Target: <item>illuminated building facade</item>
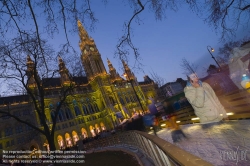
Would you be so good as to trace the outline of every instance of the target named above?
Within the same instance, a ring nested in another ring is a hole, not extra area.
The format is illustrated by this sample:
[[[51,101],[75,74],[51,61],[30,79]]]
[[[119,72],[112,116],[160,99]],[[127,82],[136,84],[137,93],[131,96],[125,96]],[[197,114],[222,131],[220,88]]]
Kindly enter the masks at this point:
[[[102,131],[111,130],[120,123],[120,120],[131,117],[134,111],[141,112],[147,110],[147,106],[150,102],[149,97],[156,98],[157,86],[148,76],[144,78],[144,82],[138,82],[135,76],[126,63],[123,61],[124,72],[129,76],[129,81],[120,77],[110,60],[107,60],[109,73],[106,70],[102,59],[93,39],[89,37],[80,21],[78,23],[80,41],[79,45],[81,52],[81,60],[87,77],[71,77],[62,58],[58,58],[59,69],[60,77],[56,78],[41,79],[45,92],[45,101],[47,124],[51,125],[55,107],[59,100],[60,94],[60,89],[68,84],[73,82],[77,86],[67,98],[65,103],[59,113],[57,121],[54,140],[56,144],[57,149],[69,147],[75,145],[77,141],[89,137],[93,137]],[[1,116],[0,121],[0,150],[32,150],[35,148],[45,150],[48,148],[45,137],[35,130],[22,123],[19,122],[8,116]],[[39,118],[35,109],[30,100],[28,95],[20,95],[22,96],[0,97],[0,109],[9,111],[24,120],[29,121],[36,126],[41,126]],[[27,74],[31,73],[33,60],[28,56],[27,61]],[[29,79],[29,87],[34,88],[34,80]],[[140,103],[138,102],[139,97]]]

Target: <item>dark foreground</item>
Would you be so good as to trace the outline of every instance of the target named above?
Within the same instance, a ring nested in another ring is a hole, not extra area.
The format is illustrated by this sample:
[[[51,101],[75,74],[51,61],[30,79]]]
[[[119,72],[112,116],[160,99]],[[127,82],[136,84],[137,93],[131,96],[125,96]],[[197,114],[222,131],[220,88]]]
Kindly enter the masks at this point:
[[[140,166],[138,162],[135,157],[127,153],[120,151],[107,151],[103,152],[98,152],[90,154],[85,154],[85,163],[79,164],[60,164],[60,166],[73,166],[71,165],[77,166],[81,166],[79,165],[86,166],[118,166],[116,165],[123,166]]]

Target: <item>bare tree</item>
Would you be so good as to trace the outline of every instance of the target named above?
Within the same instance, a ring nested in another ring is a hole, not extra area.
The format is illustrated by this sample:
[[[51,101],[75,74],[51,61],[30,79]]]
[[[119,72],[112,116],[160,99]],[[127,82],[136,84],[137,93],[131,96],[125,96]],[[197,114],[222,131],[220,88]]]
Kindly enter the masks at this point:
[[[54,135],[56,123],[60,108],[66,103],[66,99],[73,89],[75,87],[73,83],[71,83],[67,86],[61,88],[60,96],[57,100],[57,104],[55,108],[54,115],[52,119],[52,126],[50,129],[50,124],[48,124],[48,120],[46,116],[45,110],[47,106],[45,100],[45,91],[46,93],[45,86],[46,82],[43,80],[49,80],[55,77],[59,76],[58,68],[55,67],[57,56],[53,50],[50,46],[46,44],[46,41],[36,38],[37,37],[32,38],[28,35],[23,35],[22,38],[16,38],[7,42],[1,42],[0,49],[0,78],[2,79],[16,91],[25,91],[28,95],[31,103],[40,120],[43,129],[30,122],[24,120],[14,114],[9,110],[0,110],[0,116],[7,116],[11,117],[20,122],[29,126],[41,134],[45,136],[50,146],[50,150],[55,150]],[[46,63],[44,63],[44,59],[46,59]]]
[[[41,99],[43,99],[43,90],[42,85],[39,81],[37,72],[41,78],[50,77],[58,74],[50,63],[55,63],[55,56],[52,54],[63,56],[70,59],[79,55],[70,42],[69,37],[70,33],[77,33],[77,20],[80,20],[89,30],[94,30],[97,19],[92,8],[93,3],[89,0],[83,0],[79,1],[75,0],[38,0],[34,1],[28,0],[19,1],[15,0],[0,0],[0,28],[1,48],[0,52],[1,56],[1,71],[1,76],[4,80],[15,79],[22,83],[12,87],[19,91],[25,91],[34,96],[32,100],[37,100],[37,96],[27,87],[27,76],[25,72],[25,63],[23,57],[29,54],[34,62],[34,71],[36,85]],[[166,10],[172,10],[177,11],[178,7],[183,4],[187,4],[191,10],[200,14],[205,14],[205,21],[216,29],[222,31],[221,39],[234,35],[239,25],[248,25],[249,21],[249,13],[250,5],[249,1],[241,0],[219,1],[215,0],[200,2],[193,0],[174,1],[172,0],[151,0],[147,1],[137,0],[122,1],[129,4],[132,10],[127,12],[132,14],[128,17],[128,21],[124,21],[124,35],[118,40],[116,56],[122,59],[127,60],[130,52],[132,52],[136,61],[140,62],[139,50],[133,42],[133,38],[132,23],[142,24],[139,16],[143,12],[154,12],[156,20],[163,20],[166,15]],[[64,40],[61,41],[61,48],[58,53],[53,52],[43,39],[51,39],[59,33],[64,33]],[[44,116],[42,112],[45,104],[41,103],[33,106],[38,110],[41,110],[41,116]],[[44,120],[43,124],[46,131],[39,131],[47,135],[49,134]],[[182,64],[191,69],[192,65],[183,61]],[[104,0],[102,4],[112,3],[112,1]],[[61,25],[64,29],[60,32]],[[30,50],[30,48],[35,48],[35,50]]]
[[[135,60],[139,63],[138,58],[140,56],[139,52],[139,48],[137,48],[132,39],[133,35],[132,26],[132,22],[136,22],[139,26],[142,22],[140,19],[140,14],[150,11],[150,12],[154,13],[156,20],[163,20],[166,16],[166,11],[169,10],[177,11],[180,6],[184,4],[188,5],[190,9],[194,12],[206,22],[209,25],[213,27],[221,36],[221,41],[225,41],[228,39],[232,39],[235,37],[236,33],[240,26],[244,26],[244,27],[247,32],[248,28],[250,19],[249,11],[250,7],[250,2],[245,0],[231,0],[227,1],[223,0],[220,1],[216,0],[203,1],[187,0],[182,1],[162,0],[150,0],[145,2],[140,0],[130,0],[129,3],[133,11],[132,15],[128,21],[124,23],[124,34],[118,41],[116,54],[120,59],[124,59],[126,60],[131,50],[135,56]]]
[[[95,24],[98,20],[95,16],[93,9],[93,2],[86,0],[79,1],[75,0],[70,0],[66,1],[58,0],[53,1],[49,0],[38,0],[34,1],[28,0],[22,1],[6,0],[2,0],[0,4],[0,36],[5,39],[8,38],[10,33],[18,35],[20,38],[23,34],[30,35],[36,35],[37,38],[53,38],[56,34],[60,33],[60,28],[62,24],[65,39],[60,44],[62,45],[61,50],[65,52],[75,53],[68,36],[72,33],[77,33],[76,24],[77,20],[79,20],[91,30],[94,30]],[[128,21],[124,21],[124,34],[118,40],[117,48],[115,54],[120,59],[127,61],[130,53],[134,55],[136,62],[140,63],[140,56],[139,49],[133,41],[133,27],[135,22],[138,25],[142,24],[140,17],[143,12],[150,12],[154,14],[156,20],[162,20],[166,18],[166,11],[169,10],[177,11],[183,5],[188,5],[190,9],[204,19],[204,21],[216,29],[220,33],[222,30],[221,39],[234,36],[240,25],[248,26],[249,22],[249,16],[250,3],[245,0],[239,0],[221,1],[215,0],[205,1],[185,0],[181,1],[165,0],[151,0],[147,1],[139,0],[130,0],[128,1],[123,1],[123,3],[130,6],[128,10]],[[109,5],[113,1],[104,0],[97,5]],[[29,26],[25,26],[28,22]],[[136,63],[135,66],[139,66]]]
[[[224,47],[219,48],[219,54],[216,59],[218,60],[219,64],[228,64],[231,52],[233,48],[240,46],[241,42],[239,41],[231,41],[226,43],[222,46]]]
[[[232,55],[232,50],[236,47],[240,47],[243,43],[248,42],[250,41],[250,38],[248,37],[245,38],[241,40],[235,41],[226,42],[220,49],[219,47],[219,54],[216,59],[218,60],[219,64],[228,64],[231,53]]]
[[[194,64],[189,62],[189,61],[186,60],[186,58],[183,58],[181,61],[180,65],[183,71],[183,74],[188,75],[192,73],[195,73],[198,67],[198,66]]]
[[[219,1],[215,0],[209,0],[211,1],[206,1],[202,4],[200,8],[202,12],[207,13],[209,15],[205,17],[205,21],[210,25],[220,32],[222,41],[225,41],[225,39],[232,39],[234,38],[239,27],[243,26],[247,32],[248,28],[250,19],[249,11],[250,7],[250,2],[245,0],[229,0],[227,1],[223,0]]]
[[[162,77],[158,75],[158,74],[153,71],[151,72],[150,73],[152,79],[158,86],[159,87],[163,86],[166,82],[166,80]]]

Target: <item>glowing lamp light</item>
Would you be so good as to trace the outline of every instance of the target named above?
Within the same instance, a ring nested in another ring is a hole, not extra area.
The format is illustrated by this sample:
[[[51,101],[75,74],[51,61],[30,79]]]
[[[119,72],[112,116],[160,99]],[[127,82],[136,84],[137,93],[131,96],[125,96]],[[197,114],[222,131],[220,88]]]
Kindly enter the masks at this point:
[[[190,119],[192,120],[199,120],[201,118],[197,117],[195,118]]]
[[[228,115],[233,115],[235,114],[231,112],[229,113],[225,113]]]
[[[180,123],[182,121],[176,121],[176,123]]]
[[[250,81],[249,77],[245,74],[243,74],[242,77],[241,85],[245,90],[246,88],[249,93],[250,93]]]
[[[166,124],[161,124],[162,127],[166,126]]]

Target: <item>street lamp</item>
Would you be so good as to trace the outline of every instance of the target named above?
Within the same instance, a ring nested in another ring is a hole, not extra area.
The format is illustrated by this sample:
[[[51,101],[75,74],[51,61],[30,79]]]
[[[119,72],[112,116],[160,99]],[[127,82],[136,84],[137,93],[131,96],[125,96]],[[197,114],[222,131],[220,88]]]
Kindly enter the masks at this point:
[[[140,100],[136,92],[133,84],[132,81],[127,73],[125,72],[123,76],[126,78],[127,78],[131,85],[137,99],[137,101],[138,101],[143,112],[144,115],[145,113],[145,112],[142,105]]]
[[[221,72],[221,67],[211,52],[214,52],[214,50],[211,46],[207,46],[207,49],[211,56],[214,60],[218,66]]]

